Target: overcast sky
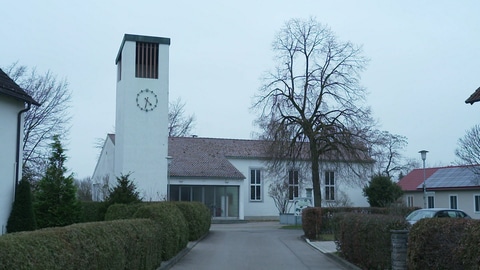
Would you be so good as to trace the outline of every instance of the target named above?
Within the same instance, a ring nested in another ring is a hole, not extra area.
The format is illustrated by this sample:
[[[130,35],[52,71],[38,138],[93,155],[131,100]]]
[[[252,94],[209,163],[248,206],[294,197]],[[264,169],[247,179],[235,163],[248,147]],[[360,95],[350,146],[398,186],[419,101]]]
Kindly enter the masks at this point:
[[[427,166],[450,165],[456,161],[454,153],[459,138],[474,125],[480,122],[480,104],[468,105],[463,102],[480,86],[480,1],[470,1],[272,1],[142,1],[83,1],[10,1],[2,4],[2,20],[0,50],[0,67],[5,67],[17,61],[22,65],[37,68],[41,73],[49,70],[60,78],[68,80],[72,94],[72,126],[66,146],[69,159],[67,167],[78,179],[93,175],[99,151],[95,146],[96,138],[105,138],[107,133],[114,132],[116,69],[114,61],[124,34],[152,35],[171,38],[170,55],[170,100],[180,97],[185,102],[187,114],[195,114],[196,122],[194,133],[201,137],[252,139],[254,114],[249,110],[254,95],[260,87],[262,74],[274,67],[271,44],[275,35],[287,20],[293,18],[307,19],[312,16],[332,29],[340,40],[349,41],[362,46],[370,62],[362,76],[362,83],[369,91],[367,101],[380,124],[379,129],[406,136],[409,143],[404,155],[420,160],[419,150],[428,149]]]

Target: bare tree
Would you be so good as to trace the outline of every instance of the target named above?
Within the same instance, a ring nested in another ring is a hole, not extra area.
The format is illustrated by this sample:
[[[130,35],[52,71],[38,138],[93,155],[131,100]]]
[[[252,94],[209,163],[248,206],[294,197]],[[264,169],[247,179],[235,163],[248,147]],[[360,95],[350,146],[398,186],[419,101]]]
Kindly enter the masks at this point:
[[[457,147],[455,151],[456,156],[459,158],[459,164],[464,165],[480,165],[480,125],[478,124],[472,127],[471,129],[467,130],[464,136],[458,140]],[[470,166],[476,174],[480,174],[480,170],[479,166]]]
[[[311,18],[306,21],[294,19],[288,21],[278,34],[273,43],[273,49],[276,54],[277,63],[275,71],[268,74],[253,107],[260,111],[258,122],[260,126],[266,128],[265,137],[283,145],[275,149],[284,149],[282,159],[301,157],[302,153],[307,153],[310,164],[315,206],[320,207],[321,203],[319,164],[327,155],[340,161],[366,160],[368,154],[367,147],[367,140],[373,124],[369,108],[361,106],[367,91],[359,85],[360,75],[368,61],[362,54],[361,48],[350,43],[338,41],[330,29]]]
[[[56,76],[49,71],[44,74],[38,74],[35,68],[29,69],[25,66],[19,65],[15,63],[6,68],[6,73],[35,100],[42,104],[41,106],[34,106],[24,114],[23,143],[23,162],[22,167],[25,172],[32,176],[33,180],[38,180],[44,172],[46,157],[50,147],[50,142],[54,134],[62,134],[63,137],[68,134],[69,126],[68,124],[71,118],[68,111],[70,107],[71,93],[66,80],[57,80]]]
[[[93,183],[91,177],[87,177],[81,180],[75,179],[75,184],[77,188],[77,197],[79,201],[92,201],[92,188]]]
[[[401,135],[392,134],[387,131],[379,131],[373,136],[372,145],[371,155],[375,160],[375,173],[378,175],[383,175],[388,177],[392,179],[394,173],[404,173],[410,168],[409,161],[405,159],[402,153],[407,145],[408,145],[408,141],[406,137]]]
[[[190,133],[195,123],[195,119],[194,115],[185,116],[185,103],[179,98],[169,104],[169,109],[168,116],[169,124],[168,128],[169,132],[169,137],[182,137],[190,135]]]

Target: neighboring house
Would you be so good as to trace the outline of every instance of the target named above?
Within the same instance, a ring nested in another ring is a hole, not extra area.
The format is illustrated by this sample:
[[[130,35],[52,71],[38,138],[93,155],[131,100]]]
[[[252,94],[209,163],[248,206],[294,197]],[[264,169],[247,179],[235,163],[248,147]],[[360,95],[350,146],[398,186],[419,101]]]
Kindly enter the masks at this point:
[[[23,130],[23,112],[27,111],[33,105],[40,105],[14,82],[4,71],[0,69],[0,165],[0,234],[6,233],[6,226],[14,198],[16,184],[21,178],[22,147],[21,146]]]
[[[116,58],[117,72],[115,134],[108,134],[92,177],[94,187],[93,196],[95,200],[103,200],[109,187],[116,184],[116,177],[123,175],[130,175],[144,201],[178,200],[185,201],[201,201],[211,209],[213,218],[232,219],[247,219],[279,217],[273,199],[268,196],[269,183],[278,178],[289,180],[290,197],[293,201],[296,197],[312,197],[310,170],[307,162],[297,162],[295,167],[286,167],[274,177],[268,176],[265,162],[267,158],[265,141],[184,137],[168,138],[168,70],[170,38],[143,36],[125,34]],[[341,205],[368,206],[367,200],[362,194],[362,188],[368,181],[369,172],[361,174],[364,178],[356,177],[345,163],[339,162],[332,157],[324,157],[320,165],[323,197],[323,205]]]
[[[448,166],[450,167],[425,168],[425,180],[427,199],[427,208],[441,207],[459,209],[463,210],[473,218],[480,218],[480,175],[476,174],[471,166]],[[418,207],[423,208],[424,204],[423,195],[424,169],[415,169],[401,179],[398,183],[404,192],[403,198],[407,206]]]
[[[471,103],[469,104],[473,105],[473,103],[480,101],[480,86],[465,102],[466,103]]]

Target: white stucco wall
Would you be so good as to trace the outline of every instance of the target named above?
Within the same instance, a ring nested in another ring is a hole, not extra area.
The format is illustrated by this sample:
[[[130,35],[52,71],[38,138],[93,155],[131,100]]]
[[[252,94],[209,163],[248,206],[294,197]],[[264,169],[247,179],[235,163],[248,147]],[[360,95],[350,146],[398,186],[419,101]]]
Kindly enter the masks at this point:
[[[159,44],[159,56],[158,79],[135,78],[135,55],[136,41],[126,41],[121,52],[121,80],[117,82],[116,101],[116,131],[115,163],[114,170],[116,176],[131,174],[131,178],[137,183],[138,191],[145,201],[156,201],[165,199],[167,195],[167,169],[168,143],[168,85],[169,45]],[[158,98],[158,106],[152,111],[146,112],[139,109],[136,102],[137,93],[145,88],[155,92]]]
[[[96,165],[94,172],[92,176],[93,188],[92,190],[93,200],[98,201],[102,201],[104,198],[104,194],[101,190],[108,182],[109,188],[116,184],[116,176],[114,172],[115,146],[109,136],[107,135],[101,152]]]
[[[6,233],[6,226],[14,198],[16,156],[17,122],[18,112],[24,108],[24,102],[2,95],[0,95],[0,175],[0,234]]]

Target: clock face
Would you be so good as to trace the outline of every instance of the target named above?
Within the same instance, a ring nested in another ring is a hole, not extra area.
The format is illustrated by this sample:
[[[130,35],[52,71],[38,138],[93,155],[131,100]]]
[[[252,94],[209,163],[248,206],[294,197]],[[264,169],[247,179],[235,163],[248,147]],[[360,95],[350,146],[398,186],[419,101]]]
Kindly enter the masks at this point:
[[[158,98],[156,94],[151,90],[148,89],[144,89],[137,93],[136,102],[138,108],[143,111],[148,112],[154,110],[157,106],[158,102]]]

